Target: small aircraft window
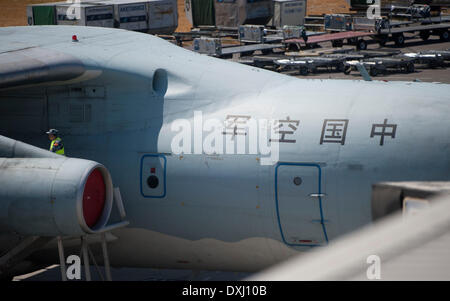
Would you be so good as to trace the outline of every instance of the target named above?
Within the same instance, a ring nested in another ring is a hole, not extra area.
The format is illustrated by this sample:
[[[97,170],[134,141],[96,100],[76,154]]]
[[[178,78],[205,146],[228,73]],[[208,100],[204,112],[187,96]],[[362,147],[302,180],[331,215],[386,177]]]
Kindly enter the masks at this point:
[[[301,177],[295,177],[293,181],[295,185],[299,186],[300,185],[302,184],[302,180]]]

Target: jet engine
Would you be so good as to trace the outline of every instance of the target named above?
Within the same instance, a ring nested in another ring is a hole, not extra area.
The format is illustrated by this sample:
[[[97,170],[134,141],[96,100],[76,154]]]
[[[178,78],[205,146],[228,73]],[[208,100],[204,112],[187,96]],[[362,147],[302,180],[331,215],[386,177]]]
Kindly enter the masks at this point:
[[[8,157],[0,157],[0,231],[14,231],[22,235],[51,236],[68,236],[95,233],[107,225],[112,208],[113,196],[113,187],[111,177],[107,169],[102,165],[96,162],[82,159],[68,158],[51,154],[50,157],[39,158],[33,157],[26,158]],[[25,146],[29,149],[33,147],[22,143],[14,146],[16,153]]]

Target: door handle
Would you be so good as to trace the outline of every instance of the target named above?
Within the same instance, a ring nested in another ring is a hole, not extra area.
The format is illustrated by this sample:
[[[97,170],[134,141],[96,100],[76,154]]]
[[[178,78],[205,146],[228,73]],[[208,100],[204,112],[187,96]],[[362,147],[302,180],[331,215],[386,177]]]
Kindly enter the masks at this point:
[[[321,197],[325,197],[327,195],[323,193],[313,193],[308,196],[317,198]]]

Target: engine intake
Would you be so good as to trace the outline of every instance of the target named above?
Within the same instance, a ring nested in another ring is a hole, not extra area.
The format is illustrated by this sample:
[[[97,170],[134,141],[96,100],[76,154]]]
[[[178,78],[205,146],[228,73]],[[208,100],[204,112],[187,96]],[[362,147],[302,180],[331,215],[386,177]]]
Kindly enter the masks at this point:
[[[54,236],[65,236],[93,234],[105,227],[111,214],[113,198],[113,187],[111,177],[107,169],[97,162],[81,159],[60,157],[56,158],[0,158],[0,230],[14,231],[23,235]]]

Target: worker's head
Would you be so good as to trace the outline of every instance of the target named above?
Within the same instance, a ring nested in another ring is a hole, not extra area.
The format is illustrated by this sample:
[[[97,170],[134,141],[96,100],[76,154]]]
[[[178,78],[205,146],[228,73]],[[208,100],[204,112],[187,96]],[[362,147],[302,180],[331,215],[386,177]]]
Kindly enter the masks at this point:
[[[58,130],[54,129],[50,129],[50,130],[46,132],[46,133],[51,141],[55,140],[57,138]]]

